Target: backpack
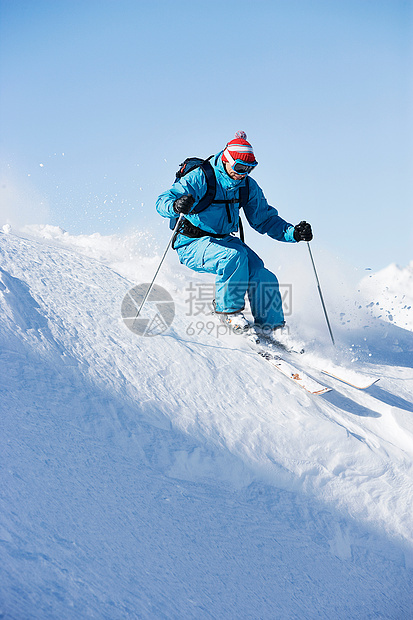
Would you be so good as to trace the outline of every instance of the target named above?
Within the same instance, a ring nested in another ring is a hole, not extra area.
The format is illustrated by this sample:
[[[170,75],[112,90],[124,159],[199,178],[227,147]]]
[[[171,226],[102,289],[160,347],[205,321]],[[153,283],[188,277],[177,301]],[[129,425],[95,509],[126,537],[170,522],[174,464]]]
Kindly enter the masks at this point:
[[[215,200],[216,188],[216,179],[214,170],[210,162],[213,155],[204,160],[197,157],[190,157],[181,163],[175,177],[175,182],[193,170],[199,167],[203,170],[207,186],[207,190],[205,194],[195,207],[191,210],[191,214],[200,213],[210,206],[214,202],[228,205],[230,201],[224,200]],[[249,193],[249,179],[247,175],[245,186],[240,187],[238,200],[240,209],[244,207],[248,201]],[[240,238],[244,242],[243,226],[240,218],[239,223]],[[174,229],[176,225],[178,218],[174,218],[170,220],[170,228]]]

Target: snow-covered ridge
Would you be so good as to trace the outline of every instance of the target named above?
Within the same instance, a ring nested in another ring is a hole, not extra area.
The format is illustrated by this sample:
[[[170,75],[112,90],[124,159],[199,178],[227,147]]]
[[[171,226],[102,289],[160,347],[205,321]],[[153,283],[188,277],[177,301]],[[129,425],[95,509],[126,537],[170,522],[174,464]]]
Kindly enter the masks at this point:
[[[363,322],[367,324],[372,317],[408,330],[413,331],[413,260],[409,265],[403,267],[393,264],[382,270],[362,278],[357,289],[353,289],[353,299],[347,299],[343,289],[343,279],[336,274],[328,279],[330,303],[337,309],[337,322],[341,322],[344,327],[351,319],[350,329]],[[156,266],[163,249],[149,231],[134,231],[124,235],[104,235],[97,233],[90,235],[72,235],[58,226],[46,225],[28,225],[23,228],[23,235],[36,239],[40,239],[49,244],[68,248],[104,263],[131,279],[140,280],[142,276],[142,268],[147,270],[145,277],[152,278],[151,267]],[[179,266],[178,262],[169,256],[166,265],[168,278],[189,281],[188,270]],[[292,271],[280,277],[290,281],[297,273],[293,266]],[[294,310],[301,319],[302,308],[294,306]],[[299,286],[305,290],[308,285],[298,281]],[[4,232],[10,232],[12,227],[6,226]],[[317,306],[315,314],[322,316]],[[306,308],[306,321],[308,321],[308,308]],[[139,271],[135,269],[139,262]],[[318,329],[319,320],[315,321]],[[312,281],[309,285],[314,289]],[[310,322],[313,317],[310,313]]]
[[[413,546],[413,434],[412,371],[406,362],[412,347],[412,332],[367,315],[361,304],[360,326],[337,325],[339,313],[331,311],[341,345],[340,355],[381,378],[379,384],[362,393],[324,377],[335,390],[322,397],[311,397],[263,363],[238,337],[200,331],[189,336],[185,291],[192,277],[171,252],[158,281],[174,295],[177,315],[168,333],[151,338],[138,337],[125,328],[119,311],[123,297],[134,284],[150,280],[160,256],[145,234],[138,232],[128,237],[72,236],[55,227],[36,227],[19,236],[0,233],[0,400],[5,471],[0,496],[0,559],[6,615],[30,617],[31,604],[42,610],[41,617],[82,617],[132,617],[307,617],[352,617],[360,617],[365,605],[387,617],[402,617],[408,608]],[[328,339],[313,343],[318,355],[329,355]],[[25,588],[28,596],[20,602],[12,592]],[[344,588],[333,601],[330,592],[339,582]],[[319,582],[308,581],[311,561]],[[300,325],[300,311],[291,318],[291,325]],[[353,298],[348,305],[348,312],[358,309]],[[356,590],[357,597],[349,602],[347,592]],[[358,355],[349,351],[354,337]],[[242,573],[248,569],[248,585]],[[33,557],[38,565],[33,575]]]

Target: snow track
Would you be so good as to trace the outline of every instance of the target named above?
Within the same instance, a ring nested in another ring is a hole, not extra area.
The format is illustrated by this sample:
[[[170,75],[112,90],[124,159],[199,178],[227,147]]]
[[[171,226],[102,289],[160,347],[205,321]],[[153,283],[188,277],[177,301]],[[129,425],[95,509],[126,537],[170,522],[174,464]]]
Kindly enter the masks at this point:
[[[323,396],[312,397],[265,363],[237,336],[186,335],[188,322],[182,300],[189,273],[177,268],[173,254],[159,280],[175,297],[178,313],[169,332],[152,338],[138,337],[124,327],[120,314],[121,299],[134,284],[147,281],[153,271],[151,259],[131,253],[127,240],[110,251],[100,238],[70,238],[49,229],[49,239],[0,234],[0,417],[1,425],[0,540],[0,618],[35,618],[407,618],[412,611],[411,579],[413,575],[413,423],[413,371],[405,366],[364,364],[383,379],[363,393],[324,376],[322,380],[334,390]]]

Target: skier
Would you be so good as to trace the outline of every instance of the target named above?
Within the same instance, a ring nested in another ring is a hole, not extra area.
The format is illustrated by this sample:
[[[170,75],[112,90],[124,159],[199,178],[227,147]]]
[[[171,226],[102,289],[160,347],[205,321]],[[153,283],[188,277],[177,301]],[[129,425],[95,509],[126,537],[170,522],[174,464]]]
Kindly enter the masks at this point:
[[[269,205],[256,181],[247,176],[258,166],[251,146],[244,131],[235,133],[235,138],[226,144],[224,149],[212,157],[210,161],[216,178],[216,190],[214,199],[208,208],[198,213],[191,213],[208,190],[206,176],[202,168],[198,167],[178,179],[170,189],[159,196],[156,205],[158,213],[164,217],[175,218],[181,214],[185,215],[174,243],[180,262],[196,272],[216,274],[214,307],[222,322],[227,324],[235,331],[246,331],[250,325],[243,312],[247,293],[254,321],[254,328],[271,336],[285,324],[277,277],[264,266],[262,259],[238,237],[234,236],[239,227],[240,188],[247,184],[248,190],[247,202],[242,206],[250,226],[262,234],[267,234],[275,240],[289,242],[309,241],[313,238],[311,225],[304,221],[295,226],[282,219],[275,208]]]

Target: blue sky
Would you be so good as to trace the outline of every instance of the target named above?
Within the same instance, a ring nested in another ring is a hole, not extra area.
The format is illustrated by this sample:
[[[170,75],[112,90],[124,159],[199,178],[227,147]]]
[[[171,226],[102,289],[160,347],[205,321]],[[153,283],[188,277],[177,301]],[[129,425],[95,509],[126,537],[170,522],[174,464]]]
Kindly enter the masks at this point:
[[[381,269],[393,261],[405,266],[413,258],[412,171],[412,3],[398,0],[357,0],[221,1],[109,0],[1,0],[0,50],[1,88],[1,224],[38,222],[59,225],[74,234],[126,232],[133,227],[150,228],[163,245],[170,231],[154,210],[155,198],[171,184],[178,164],[188,155],[207,156],[222,149],[238,129],[244,129],[253,145],[260,165],[254,174],[269,201],[292,224],[305,218],[312,223],[316,236],[313,243],[361,268]],[[260,239],[251,235],[256,250]]]

